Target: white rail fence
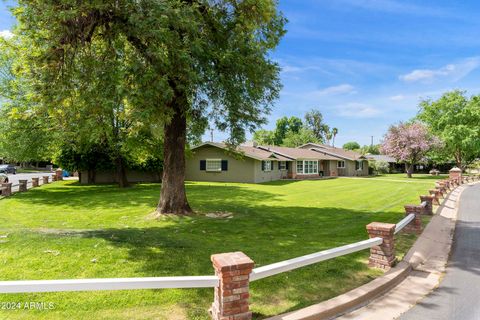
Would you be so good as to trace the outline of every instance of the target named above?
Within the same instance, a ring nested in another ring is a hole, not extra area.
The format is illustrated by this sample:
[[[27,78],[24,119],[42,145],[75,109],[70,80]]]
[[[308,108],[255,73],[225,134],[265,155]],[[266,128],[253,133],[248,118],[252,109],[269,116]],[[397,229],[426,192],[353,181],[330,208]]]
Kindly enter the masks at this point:
[[[43,292],[76,291],[117,290],[154,289],[185,288],[210,288],[217,287],[219,283],[219,277],[214,275],[212,276],[198,276],[164,277],[124,278],[75,279],[71,280],[38,280],[16,281],[0,281],[0,293],[24,293]],[[252,270],[250,277],[250,281],[254,281],[317,263],[353,253],[381,245],[384,239],[377,237],[365,240],[287,260],[256,268]],[[396,225],[395,233],[400,231],[413,220],[415,214],[410,214]]]

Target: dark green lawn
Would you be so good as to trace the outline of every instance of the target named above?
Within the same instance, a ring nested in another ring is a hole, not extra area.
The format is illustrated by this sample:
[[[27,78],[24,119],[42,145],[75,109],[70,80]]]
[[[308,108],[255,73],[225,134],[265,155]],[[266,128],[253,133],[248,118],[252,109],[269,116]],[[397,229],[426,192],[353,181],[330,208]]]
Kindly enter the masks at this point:
[[[434,180],[418,177],[411,182],[402,182],[390,176],[364,179],[338,179],[315,181],[286,181],[263,184],[187,183],[187,190],[191,205],[199,214],[189,217],[166,217],[158,221],[147,219],[148,214],[155,209],[159,194],[159,184],[141,184],[122,191],[114,186],[82,186],[74,182],[58,182],[0,201],[0,259],[0,279],[5,280],[28,279],[54,279],[191,275],[206,275],[214,273],[210,261],[210,254],[240,250],[250,256],[259,266],[366,239],[365,225],[373,221],[397,222],[404,217],[403,204],[419,202],[418,196],[433,186]],[[213,289],[185,289],[181,290],[142,290],[134,291],[0,295],[0,301],[31,301],[52,302],[56,305],[53,311],[0,311],[0,319],[184,319],[208,319],[207,309],[212,301]],[[300,308],[332,297],[371,280],[381,273],[366,267],[367,251],[335,259],[251,283],[252,308],[258,318]],[[209,218],[204,215],[212,212],[231,212],[234,218],[227,219]],[[405,252],[413,240],[411,236],[402,236],[399,255]]]

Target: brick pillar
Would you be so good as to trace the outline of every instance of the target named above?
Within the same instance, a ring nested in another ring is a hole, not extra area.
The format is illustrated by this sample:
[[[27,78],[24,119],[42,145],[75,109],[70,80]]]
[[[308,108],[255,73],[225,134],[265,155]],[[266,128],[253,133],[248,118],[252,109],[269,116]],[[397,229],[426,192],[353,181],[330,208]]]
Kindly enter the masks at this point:
[[[33,179],[32,177],[32,185],[33,189],[34,187],[38,187],[39,185],[39,179],[38,177],[34,177]]]
[[[424,209],[424,213],[428,215],[433,215],[433,206],[434,196],[430,195],[421,195],[420,198],[421,203],[426,202],[427,204]]]
[[[444,185],[447,192],[451,190],[452,189],[450,183],[450,181],[448,180],[442,180],[443,185]]]
[[[27,190],[27,180],[19,180],[19,192],[26,192]]]
[[[367,231],[369,235],[369,238],[381,237],[383,239],[383,243],[379,246],[375,246],[370,249],[369,266],[388,270],[395,265],[396,261],[395,252],[394,237],[394,233],[396,225],[387,223],[372,222],[366,226]]]
[[[2,196],[7,197],[12,195],[12,183],[2,183]]]
[[[437,190],[439,199],[441,198],[445,198],[445,194],[444,196],[445,191],[443,187],[441,186],[436,186],[435,190]]]
[[[433,203],[436,205],[440,205],[439,198],[440,200],[440,194],[439,190],[435,189],[431,189],[429,190],[430,196],[431,194],[434,198]]]
[[[234,252],[230,253],[216,254],[211,256],[215,273],[220,279],[219,287],[215,287],[214,301],[210,310],[211,315],[213,320],[250,320],[252,317],[252,312],[249,311],[249,276],[254,266],[254,262],[242,252]]]
[[[55,173],[54,175],[50,176],[52,177],[52,182],[53,182],[57,181],[57,177]]]
[[[449,178],[458,178],[462,176],[462,171],[461,169],[457,167],[453,167],[453,168],[449,170]]]
[[[43,176],[42,178],[43,180],[43,184],[48,184],[49,182],[49,176]]]
[[[62,181],[63,179],[63,170],[60,168],[58,168],[55,172],[56,177],[56,181]]]
[[[416,233],[418,234],[422,232],[422,223],[421,216],[424,211],[425,208],[421,205],[406,205],[404,206],[405,210],[405,216],[407,216],[410,214],[414,214],[415,216],[414,220],[413,220],[403,229],[405,232],[412,233]]]
[[[447,191],[445,186],[443,182],[437,182],[436,185],[436,189],[440,191],[440,194],[443,198],[444,196]]]

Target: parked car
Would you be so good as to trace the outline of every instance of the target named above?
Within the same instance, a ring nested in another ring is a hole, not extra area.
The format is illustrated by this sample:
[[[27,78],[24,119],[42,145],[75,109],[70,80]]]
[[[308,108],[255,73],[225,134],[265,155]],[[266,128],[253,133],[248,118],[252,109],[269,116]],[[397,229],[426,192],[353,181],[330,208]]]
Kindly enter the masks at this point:
[[[8,183],[9,181],[8,176],[6,174],[2,173],[0,173],[0,184],[4,183]]]
[[[16,174],[16,169],[14,165],[6,164],[4,165],[0,165],[0,173],[8,174],[9,173]]]

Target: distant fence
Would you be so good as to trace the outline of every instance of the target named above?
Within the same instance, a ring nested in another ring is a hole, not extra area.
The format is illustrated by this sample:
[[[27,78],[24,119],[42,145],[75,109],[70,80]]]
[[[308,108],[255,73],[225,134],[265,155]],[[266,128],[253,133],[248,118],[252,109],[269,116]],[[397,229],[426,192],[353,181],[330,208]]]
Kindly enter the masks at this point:
[[[58,171],[53,174],[46,175],[45,173],[40,177],[33,177],[29,180],[30,179],[19,179],[17,183],[4,183],[0,184],[0,199],[12,196],[14,193],[25,192],[30,189],[34,188],[56,181],[63,180],[62,174]]]
[[[264,278],[363,250],[370,249],[369,266],[384,269],[389,269],[396,263],[394,235],[401,231],[419,234],[422,230],[421,215],[433,215],[433,205],[438,204],[451,190],[464,183],[480,180],[478,176],[470,177],[455,176],[437,182],[430,195],[420,196],[421,203],[417,205],[405,205],[405,218],[396,224],[373,222],[365,226],[369,235],[369,239],[279,262],[253,269],[254,262],[242,252],[236,252],[211,255],[215,275],[200,276],[130,278],[59,280],[7,281],[0,281],[0,293],[20,293],[72,291],[113,290],[155,289],[182,288],[215,288],[214,301],[210,310],[211,317],[216,320],[225,319],[236,319],[240,320],[251,319],[252,315],[249,308],[249,283]]]

